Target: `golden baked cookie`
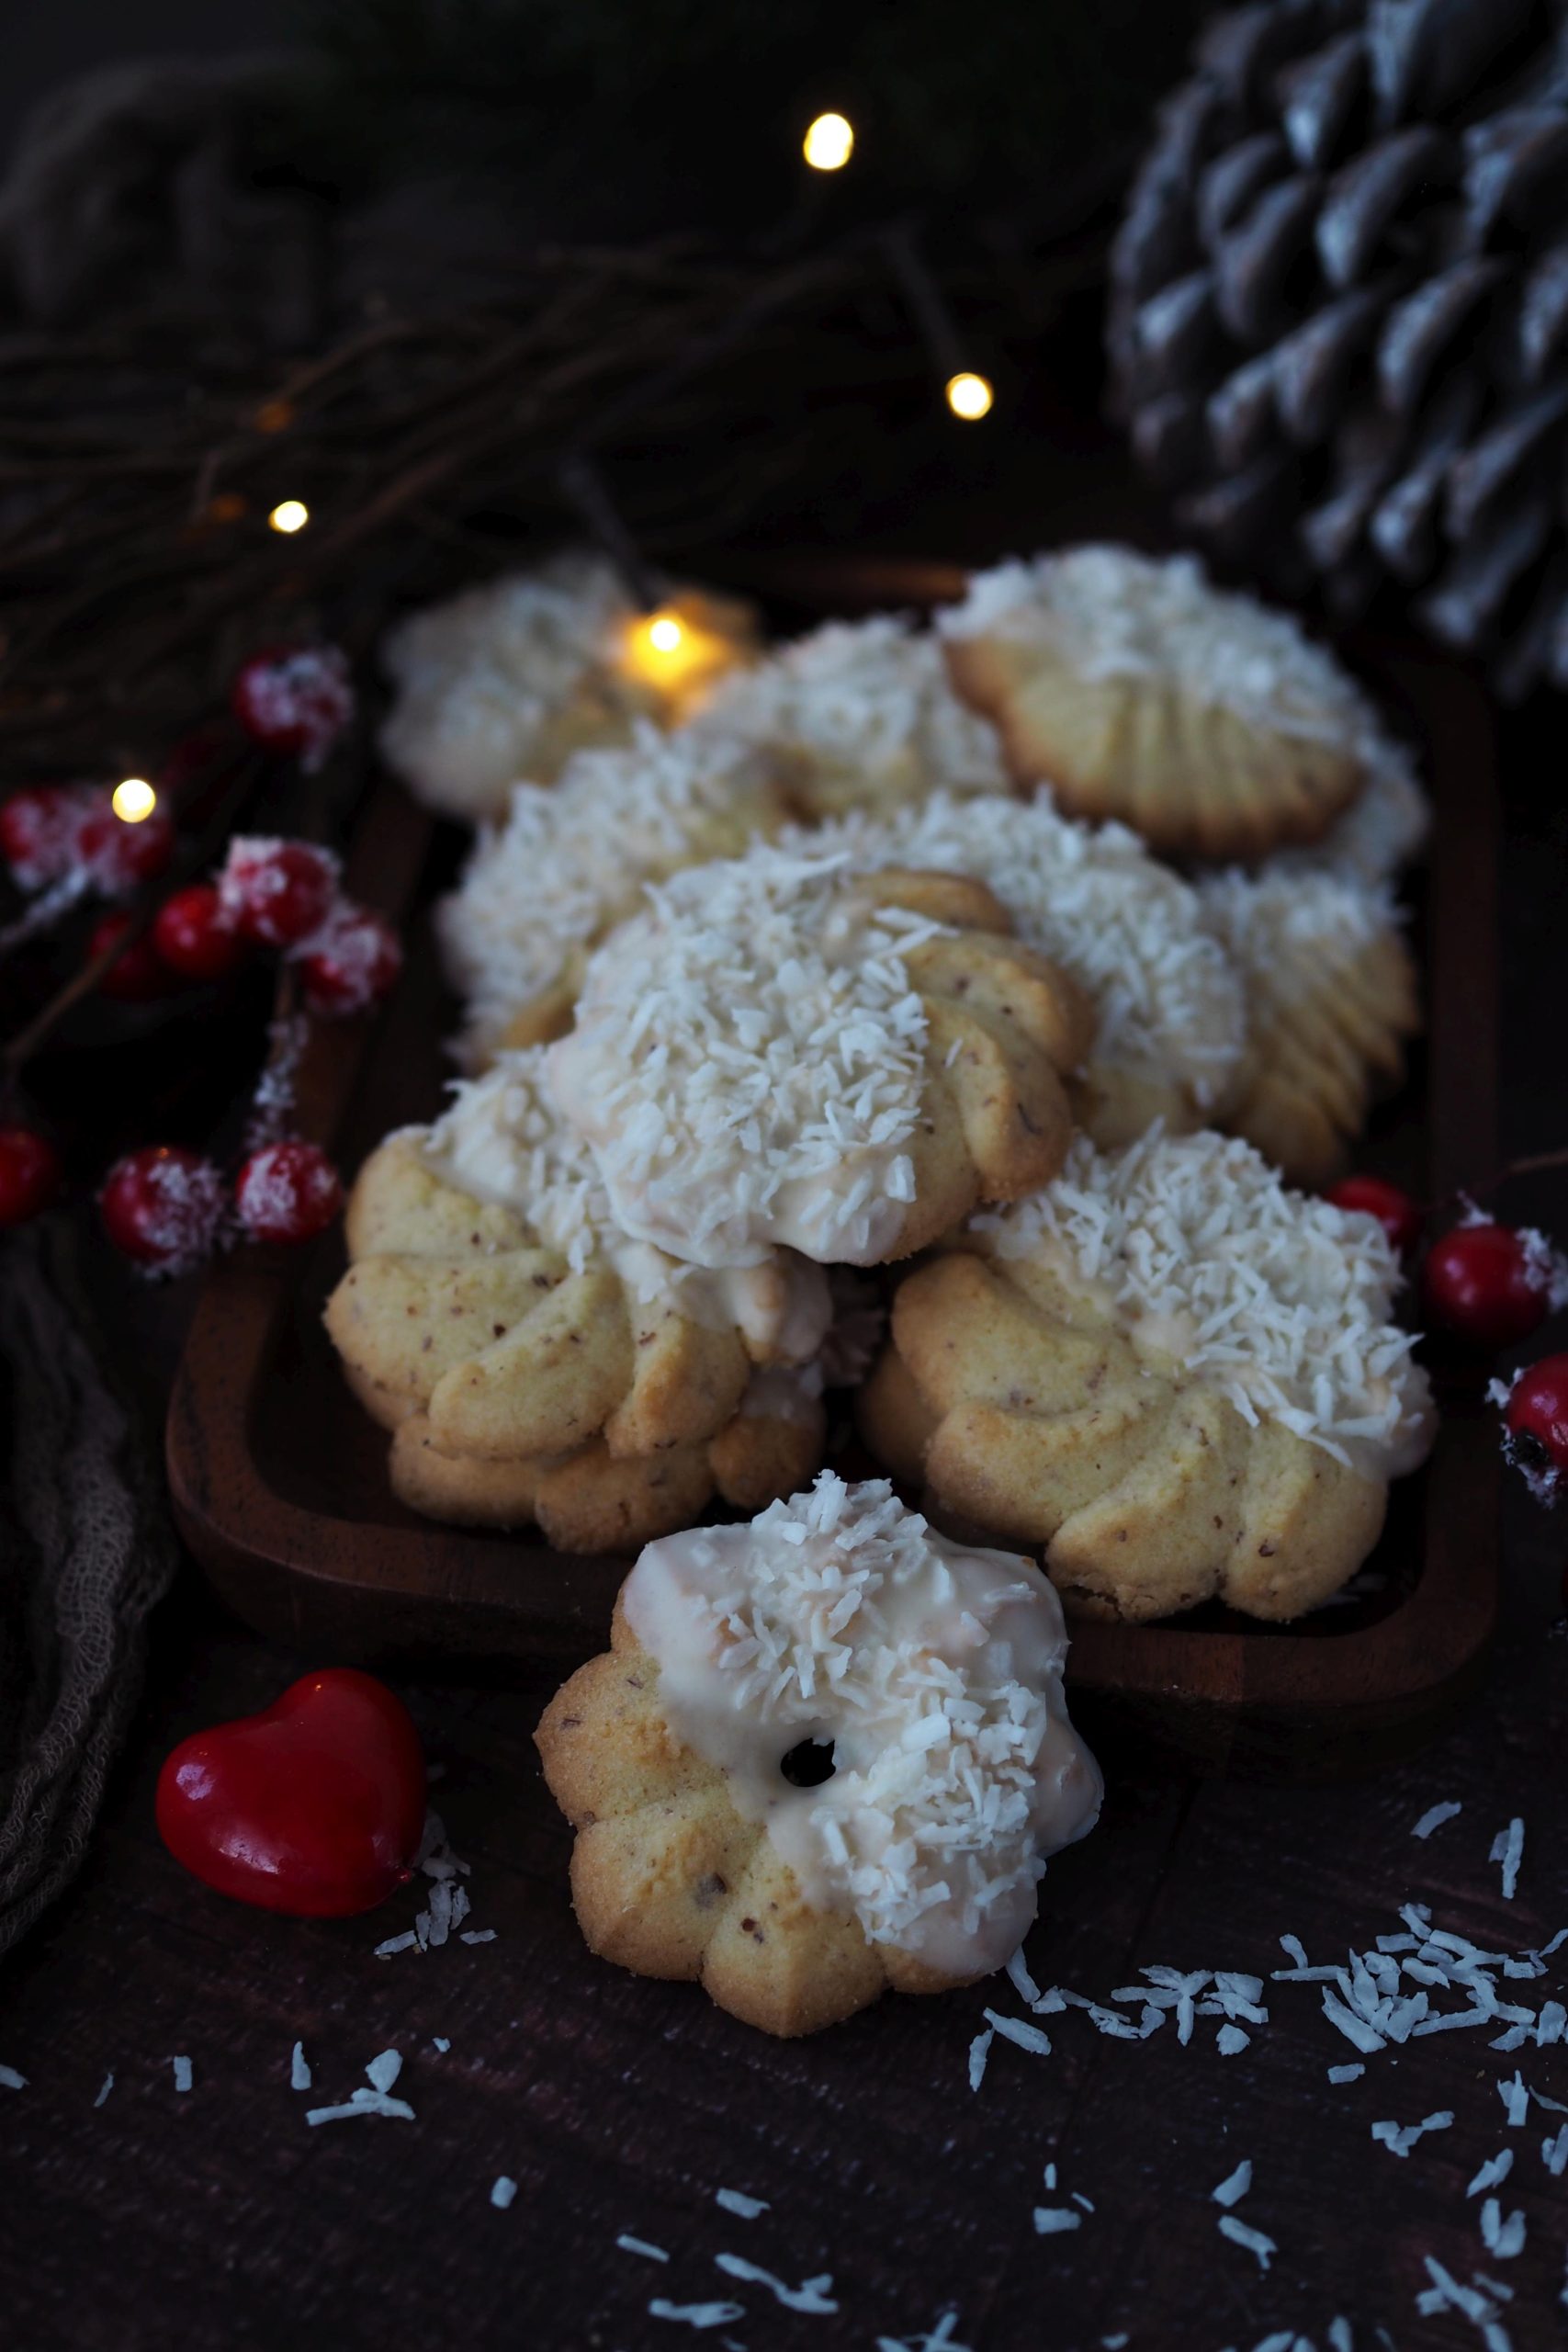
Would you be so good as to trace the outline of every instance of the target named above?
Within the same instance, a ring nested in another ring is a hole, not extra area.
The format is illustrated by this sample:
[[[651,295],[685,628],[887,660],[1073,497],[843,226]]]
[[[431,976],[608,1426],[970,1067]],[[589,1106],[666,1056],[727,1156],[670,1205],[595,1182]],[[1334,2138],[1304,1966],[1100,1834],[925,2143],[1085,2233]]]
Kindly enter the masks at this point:
[[[610,1650],[578,1671],[547,1706],[536,1735],[548,1786],[577,1832],[570,1871],[574,1909],[590,1949],[640,1975],[698,1981],[720,2007],[773,2035],[800,2035],[846,2018],[887,1989],[925,1993],[976,1980],[1007,1962],[1032,1924],[1046,1856],[1088,1833],[1100,1808],[1100,1776],[1069,1724],[1060,1683],[1066,1641],[1055,1595],[1027,1559],[943,1542],[881,1481],[851,1487],[829,1472],[747,1525],[689,1530],[647,1547],[616,1603]]]
[[[1198,888],[1206,917],[1247,989],[1249,1035],[1247,1074],[1224,1123],[1253,1144],[1294,1183],[1315,1190],[1334,1181],[1366,1123],[1376,1096],[1395,1087],[1403,1075],[1404,1043],[1420,1029],[1419,981],[1396,910],[1386,888],[1339,870],[1269,865],[1254,876],[1234,871],[1204,879]]]
[[[1047,783],[1067,814],[1124,821],[1162,854],[1252,862],[1281,845],[1316,842],[1352,802],[1367,779],[1374,714],[1343,671],[1289,616],[1211,587],[1195,558],[1154,560],[1122,547],[1090,546],[1002,566],[973,578],[964,602],[939,616],[938,625],[955,691],[998,727],[1010,773],[1019,784]]]
[[[536,1521],[551,1543],[566,1551],[619,1550],[688,1521],[716,1495],[750,1510],[811,1475],[825,1442],[819,1382],[811,1369],[831,1313],[821,1271],[777,1251],[750,1268],[718,1276],[677,1265],[616,1233],[587,1154],[558,1128],[541,1089],[537,1055],[516,1054],[467,1089],[438,1125],[389,1136],[361,1170],[347,1212],[351,1267],[328,1301],[326,1324],[357,1396],[392,1434],[393,1488],[410,1506],[443,1519],[510,1526]]]
[[[894,1304],[891,1344],[858,1400],[861,1430],[879,1459],[944,1513],[1003,1540],[1034,1545],[1071,1611],[1128,1620],[1164,1617],[1215,1597],[1250,1616],[1287,1621],[1318,1605],[1354,1575],[1382,1531],[1389,1477],[1416,1465],[1430,1440],[1426,1375],[1410,1362],[1411,1339],[1389,1320],[1399,1269],[1373,1221],[1290,1193],[1246,1142],[1203,1134],[1146,1140],[1108,1157],[1080,1140],[1057,1182],[1028,1201],[974,1220],[949,1250],[903,1280]]]
[[[378,740],[387,762],[424,805],[473,824],[504,816],[510,786],[521,779],[549,784],[576,751],[626,742],[639,718],[671,727],[693,715],[724,672],[756,656],[757,615],[745,604],[691,588],[673,590],[662,617],[679,631],[668,650],[656,641],[609,563],[585,551],[567,551],[528,571],[515,573],[408,616],[388,634],[381,657],[395,696]]]
[[[649,910],[615,931],[590,960],[573,1031],[547,1050],[550,1088],[562,1114],[591,1147],[620,1227],[699,1266],[745,1266],[782,1244],[825,1263],[874,1264],[921,1249],[984,1200],[1010,1199],[1046,1180],[1060,1164],[1072,1127],[1063,1077],[1080,1064],[1092,1038],[1092,1012],[1081,990],[1048,960],[1011,939],[1006,911],[985,886],[958,875],[856,871],[847,858],[758,847],[743,858],[684,873],[649,894]]]

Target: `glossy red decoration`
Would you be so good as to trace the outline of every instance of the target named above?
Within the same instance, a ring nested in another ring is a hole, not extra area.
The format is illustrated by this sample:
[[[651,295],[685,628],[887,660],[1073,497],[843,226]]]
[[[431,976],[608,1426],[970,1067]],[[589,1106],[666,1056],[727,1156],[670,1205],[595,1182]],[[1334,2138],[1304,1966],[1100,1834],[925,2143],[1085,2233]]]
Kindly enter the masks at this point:
[[[231,699],[236,717],[253,740],[277,756],[298,756],[307,772],[320,766],[355,713],[350,666],[341,649],[329,645],[266,647],[245,663],[236,677]]]
[[[208,1254],[218,1234],[226,1205],[225,1186],[217,1169],[198,1154],[178,1146],[148,1146],[125,1156],[111,1169],[99,1197],[104,1229],[114,1246],[150,1272],[175,1276],[192,1270]]]
[[[1510,1345],[1534,1331],[1559,1300],[1565,1270],[1561,1260],[1540,1234],[1483,1220],[1458,1227],[1434,1244],[1427,1258],[1422,1275],[1423,1296],[1431,1319],[1478,1345],[1495,1349]]]
[[[321,1148],[299,1139],[286,1139],[263,1146],[246,1160],[236,1182],[235,1199],[240,1221],[253,1238],[276,1243],[297,1245],[318,1236],[335,1219],[343,1204],[343,1188],[335,1168]]]
[[[115,814],[110,797],[106,792],[84,816],[76,836],[76,854],[96,888],[108,897],[126,897],[141,883],[164,871],[173,854],[175,836],[173,822],[161,805],[140,821],[130,822]]]
[[[298,958],[310,1011],[326,1017],[354,1014],[380,1001],[389,991],[401,967],[402,951],[396,932],[380,916],[346,899],[336,904],[316,935],[306,943]]]
[[[248,939],[271,947],[288,947],[305,939],[323,923],[334,901],[339,864],[331,852],[303,842],[246,836],[233,839],[218,885],[223,915]]]
[[[1568,1354],[1560,1353],[1543,1358],[1525,1369],[1513,1385],[1504,1408],[1505,1449],[1510,1461],[1522,1470],[1539,1500],[1555,1501],[1568,1468]]]
[[[409,1880],[423,1830],[426,1781],[423,1758],[412,1720],[396,1695],[373,1677],[355,1669],[329,1668],[307,1674],[262,1712],[194,1734],[172,1752],[160,1775],[156,1802],[157,1829],[175,1858],[206,1884],[236,1900],[297,1917],[346,1917],[371,1909]]]
[[[1419,1203],[1396,1184],[1372,1175],[1359,1174],[1348,1177],[1328,1190],[1325,1199],[1343,1210],[1370,1214],[1382,1225],[1393,1249],[1402,1255],[1414,1246],[1421,1234],[1425,1214]]]
[[[191,981],[211,981],[226,976],[244,959],[249,944],[224,912],[216,887],[197,882],[174,893],[159,910],[152,927],[152,941],[157,956],[171,971]]]
[[[58,1155],[48,1140],[31,1129],[15,1126],[0,1127],[0,1228],[26,1222],[47,1205],[60,1187],[62,1170]]]

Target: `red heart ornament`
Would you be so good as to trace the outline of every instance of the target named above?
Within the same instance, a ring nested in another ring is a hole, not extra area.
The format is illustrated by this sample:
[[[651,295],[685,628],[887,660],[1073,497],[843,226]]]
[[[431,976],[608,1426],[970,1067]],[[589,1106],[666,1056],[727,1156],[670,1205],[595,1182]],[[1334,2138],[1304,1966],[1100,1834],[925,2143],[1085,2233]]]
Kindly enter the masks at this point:
[[[326,1668],[298,1679],[264,1711],[198,1732],[181,1743],[164,1761],[156,1795],[157,1827],[168,1849],[194,1875],[224,1895],[294,1917],[343,1917],[371,1909],[409,1879],[423,1833],[427,1778],[418,1736],[406,1708],[389,1690],[367,1673]]]

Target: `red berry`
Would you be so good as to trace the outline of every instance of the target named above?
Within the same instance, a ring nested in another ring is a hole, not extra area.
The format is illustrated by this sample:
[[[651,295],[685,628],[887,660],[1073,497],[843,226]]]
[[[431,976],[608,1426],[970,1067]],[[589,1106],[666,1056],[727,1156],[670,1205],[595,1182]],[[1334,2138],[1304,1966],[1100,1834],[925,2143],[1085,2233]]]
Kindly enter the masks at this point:
[[[9,1227],[27,1221],[46,1206],[58,1189],[62,1173],[59,1159],[52,1146],[42,1136],[24,1127],[0,1126],[0,1227]]]
[[[334,1220],[343,1204],[342,1184],[331,1161],[318,1147],[300,1140],[288,1139],[264,1146],[247,1159],[237,1180],[235,1196],[240,1221],[254,1238],[278,1243],[301,1243],[316,1237]]]
[[[156,954],[151,940],[144,935],[126,949],[100,978],[97,985],[99,993],[117,1001],[141,1002],[152,1001],[171,993],[172,975]],[[129,928],[132,918],[121,912],[108,912],[99,919],[89,937],[87,954],[90,961],[119,939]]]
[[[117,816],[107,795],[101,795],[83,818],[76,835],[76,854],[98,890],[110,897],[127,896],[141,882],[156,876],[166,867],[175,847],[175,827],[164,809],[155,806],[146,817],[133,823]]]
[[[224,917],[247,938],[269,946],[284,947],[298,944],[321,927],[333,904],[337,888],[338,862],[329,851],[301,842],[239,836],[232,841],[218,887]]]
[[[1498,1349],[1523,1339],[1537,1329],[1551,1309],[1568,1301],[1568,1266],[1538,1232],[1482,1221],[1458,1227],[1432,1246],[1422,1272],[1426,1307],[1434,1319],[1479,1345]]]
[[[1348,1176],[1330,1189],[1325,1196],[1331,1204],[1344,1210],[1369,1214],[1382,1225],[1393,1248],[1401,1255],[1417,1241],[1424,1223],[1424,1213],[1419,1204],[1401,1188],[1374,1175]]]
[[[304,943],[299,957],[309,1009],[321,1016],[343,1016],[357,1012],[386,997],[401,968],[402,950],[395,931],[380,916],[350,901],[338,901],[318,932]]]
[[[1546,1357],[1523,1370],[1507,1394],[1504,1409],[1506,1454],[1522,1472],[1539,1501],[1555,1501],[1562,1475],[1568,1471],[1568,1353]]]
[[[348,662],[341,650],[333,646],[272,647],[256,653],[239,672],[232,693],[232,707],[241,723],[254,741],[279,756],[298,756],[307,771],[320,766],[340,734],[354,719],[355,701]]]
[[[110,1171],[99,1197],[105,1232],[117,1248],[148,1271],[175,1275],[189,1271],[208,1254],[217,1235],[225,1206],[224,1183],[216,1167],[184,1147],[152,1146],[141,1148],[119,1160]]]
[[[98,804],[98,796],[87,786],[32,787],[15,794],[0,807],[0,849],[18,887],[29,892],[62,879],[79,862],[79,835],[85,817]]]
[[[247,954],[247,943],[224,911],[217,887],[198,882],[174,893],[159,910],[153,923],[152,937],[156,955],[169,970],[195,982],[220,979],[235,968]]]

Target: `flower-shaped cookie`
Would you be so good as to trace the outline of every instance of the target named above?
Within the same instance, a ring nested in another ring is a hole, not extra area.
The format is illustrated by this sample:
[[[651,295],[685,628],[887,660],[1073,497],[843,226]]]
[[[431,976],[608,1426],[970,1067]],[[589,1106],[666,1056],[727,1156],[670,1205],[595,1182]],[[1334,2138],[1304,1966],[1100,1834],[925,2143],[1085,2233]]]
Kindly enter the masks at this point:
[[[1347,675],[1290,617],[1211,588],[1194,558],[1155,561],[1122,547],[1089,546],[1000,567],[973,579],[964,603],[938,616],[951,675],[960,695],[998,728],[1009,769],[1018,783],[1048,782],[1063,808],[1076,816],[1121,819],[1164,854],[1251,861],[1283,844],[1317,841],[1366,783],[1374,716]]]
[[[913,1253],[984,1202],[1017,1197],[1058,1168],[1072,1129],[1063,1077],[1079,1065],[1092,1037],[1092,1013],[1080,989],[1048,960],[1010,938],[1008,914],[986,887],[961,876],[857,870],[846,857],[758,847],[744,858],[688,872],[649,893],[649,910],[615,931],[590,961],[574,1030],[547,1050],[550,1087],[562,1114],[591,1146],[621,1228],[699,1266],[745,1267],[784,1244],[824,1263],[874,1264]]]
[[[716,2004],[773,2035],[800,2035],[845,2018],[884,1991],[938,1991],[1001,1967],[1032,1922],[1045,1856],[1086,1834],[1099,1811],[1100,1776],[1072,1731],[1060,1688],[1066,1642],[1055,1596],[1028,1560],[943,1542],[879,1481],[852,1488],[826,1471],[812,1490],[774,1505],[750,1525],[692,1530],[648,1547],[621,1591],[609,1651],[577,1672],[547,1708],[536,1736],[549,1787],[577,1831],[570,1878],[578,1920],[592,1951],[640,1974],[700,1981]]]
[[[1382,1528],[1388,1478],[1416,1464],[1431,1435],[1425,1375],[1410,1363],[1410,1338],[1388,1320],[1398,1267],[1376,1222],[1290,1193],[1246,1142],[1208,1135],[1149,1139],[1108,1158],[1080,1141],[1058,1182],[1028,1202],[974,1221],[952,1250],[905,1279],[895,1300],[892,1343],[861,1396],[861,1429],[880,1459],[944,1511],[1002,1539],[1042,1546],[1047,1573],[1079,1613],[1134,1619],[1165,1616],[1216,1597],[1258,1618],[1292,1619],[1325,1600],[1358,1569]]]
[[[328,1303],[326,1323],[357,1395],[393,1434],[391,1481],[403,1500],[435,1516],[509,1526],[534,1519],[555,1545],[570,1551],[619,1550],[692,1519],[718,1493],[739,1508],[753,1509],[811,1473],[824,1442],[818,1384],[807,1375],[831,1314],[821,1271],[778,1250],[744,1271],[716,1276],[677,1264],[617,1233],[588,1156],[553,1118],[536,1055],[518,1053],[468,1088],[435,1129],[408,1129],[387,1139],[363,1169],[348,1208],[351,1267]]]

